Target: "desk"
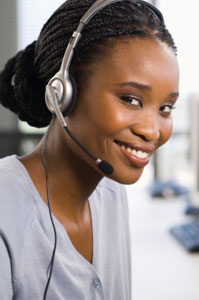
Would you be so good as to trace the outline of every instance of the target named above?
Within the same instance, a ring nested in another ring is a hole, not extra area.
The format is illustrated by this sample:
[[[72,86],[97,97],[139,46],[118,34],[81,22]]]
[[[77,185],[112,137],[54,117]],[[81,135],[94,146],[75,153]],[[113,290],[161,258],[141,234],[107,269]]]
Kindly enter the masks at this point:
[[[129,200],[130,220],[132,251],[132,300],[199,300],[199,254],[189,254],[173,237],[167,230],[171,227],[189,221],[190,217],[184,215],[185,203],[182,198],[158,199],[151,199],[147,191],[139,189],[135,189],[131,186],[127,186],[127,192]]]

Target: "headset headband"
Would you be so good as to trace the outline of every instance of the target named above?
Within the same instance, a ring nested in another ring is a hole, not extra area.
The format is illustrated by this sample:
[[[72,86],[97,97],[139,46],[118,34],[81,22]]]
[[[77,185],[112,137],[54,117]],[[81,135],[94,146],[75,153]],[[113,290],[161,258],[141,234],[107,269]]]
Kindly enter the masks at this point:
[[[138,0],[132,1],[134,0],[97,0],[86,12],[82,17],[77,28],[73,33],[65,52],[62,62],[60,70],[63,74],[65,70],[69,70],[70,65],[73,55],[74,49],[79,41],[81,37],[81,33],[84,27],[94,16],[96,14],[105,7],[113,3],[124,1],[132,2],[136,3],[140,5],[143,5],[152,11],[153,14],[157,17],[158,17],[161,22],[164,22],[163,16],[159,10],[149,3],[144,1]]]

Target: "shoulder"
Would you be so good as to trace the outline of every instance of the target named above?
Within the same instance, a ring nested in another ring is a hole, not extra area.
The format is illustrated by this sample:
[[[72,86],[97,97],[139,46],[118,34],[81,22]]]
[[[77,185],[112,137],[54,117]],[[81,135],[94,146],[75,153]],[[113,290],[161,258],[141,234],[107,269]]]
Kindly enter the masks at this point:
[[[19,186],[18,185],[14,183],[17,183],[22,182],[24,179],[24,171],[22,165],[17,158],[17,156],[13,155],[14,156],[10,156],[0,159],[0,185],[2,189],[4,186],[5,185],[10,187],[10,188]]]
[[[18,182],[21,178],[19,169],[17,166],[17,159],[15,156],[11,156],[1,159],[0,160],[0,201],[1,207],[5,205],[8,205],[7,197],[17,191],[18,187]],[[10,200],[13,197],[9,197]]]
[[[8,205],[18,196],[19,198],[26,194],[31,191],[30,190],[30,185],[28,173],[26,171],[24,167],[21,163],[16,156],[9,156],[0,160],[0,203],[1,205],[5,204]]]
[[[12,231],[13,233],[17,230],[18,226],[21,231],[30,220],[34,210],[34,194],[31,189],[30,179],[25,169],[16,156],[11,156],[1,159],[0,160],[0,217],[0,229],[8,233]]]

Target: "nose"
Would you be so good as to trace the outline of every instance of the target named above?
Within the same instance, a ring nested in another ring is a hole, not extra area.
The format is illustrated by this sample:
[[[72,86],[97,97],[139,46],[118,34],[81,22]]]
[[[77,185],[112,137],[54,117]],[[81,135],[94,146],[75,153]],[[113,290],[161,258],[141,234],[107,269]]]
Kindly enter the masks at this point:
[[[135,135],[139,136],[144,140],[149,142],[150,141],[158,141],[158,140],[160,137],[160,127],[158,119],[158,116],[154,113],[149,113],[147,114],[146,114],[137,122],[132,125],[131,130]]]

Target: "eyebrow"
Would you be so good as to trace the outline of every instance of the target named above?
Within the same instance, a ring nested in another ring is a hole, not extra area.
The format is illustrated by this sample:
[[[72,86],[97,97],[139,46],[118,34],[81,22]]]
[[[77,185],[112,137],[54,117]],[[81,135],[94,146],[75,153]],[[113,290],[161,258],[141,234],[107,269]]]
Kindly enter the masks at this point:
[[[178,98],[179,96],[179,92],[174,92],[169,95],[171,98]]]
[[[114,85],[122,87],[128,86],[137,88],[143,90],[147,91],[151,91],[152,89],[153,88],[149,85],[144,84],[136,82],[133,82],[129,81],[131,82],[127,82],[117,83]],[[180,97],[179,96],[179,92],[172,92],[169,96],[172,98]]]
[[[146,90],[152,90],[151,86],[136,82],[130,82],[132,81],[128,82],[116,83],[115,85],[122,87],[128,86],[133,87],[135,87],[139,89]]]

